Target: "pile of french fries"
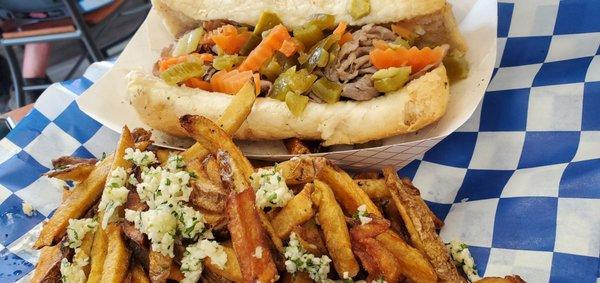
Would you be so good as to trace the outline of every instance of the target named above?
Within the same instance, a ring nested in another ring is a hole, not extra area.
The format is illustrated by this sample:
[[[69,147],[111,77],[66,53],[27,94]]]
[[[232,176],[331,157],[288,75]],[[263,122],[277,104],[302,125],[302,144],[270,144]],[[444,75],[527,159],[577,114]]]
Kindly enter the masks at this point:
[[[55,282],[64,281],[59,267],[64,258],[72,262],[74,250],[65,244],[69,220],[85,218],[103,219],[103,212],[97,208],[110,172],[119,166],[133,172],[139,169],[124,157],[128,148],[154,152],[159,164],[164,166],[170,156],[179,155],[185,165],[184,170],[190,173],[192,190],[187,205],[200,212],[226,254],[227,260],[224,265],[215,264],[208,256],[201,263],[204,267],[199,282],[303,282],[340,280],[349,282],[361,280],[383,282],[467,282],[465,275],[455,266],[449,252],[436,232],[443,224],[431,211],[420,197],[419,192],[408,180],[399,178],[393,168],[385,168],[381,174],[372,172],[357,174],[353,177],[324,158],[314,157],[298,157],[275,165],[287,185],[295,194],[283,207],[263,209],[256,206],[255,192],[250,179],[256,169],[229,137],[241,126],[250,111],[255,97],[252,86],[247,84],[237,95],[222,117],[215,122],[200,116],[182,116],[179,123],[197,143],[184,152],[174,152],[153,145],[148,132],[137,129],[132,132],[125,126],[115,152],[100,161],[66,157],[57,159],[48,177],[78,182],[73,189],[65,189],[62,204],[45,224],[34,247],[42,251],[31,282]],[[152,249],[148,237],[122,216],[125,210],[143,211],[148,209],[133,185],[128,185],[127,201],[116,211],[117,219],[103,228],[101,224],[91,233],[85,234],[78,249],[89,256],[89,264],[84,267],[85,278],[82,282],[158,282],[185,281],[181,268],[183,251],[191,244],[189,240],[175,242],[175,256],[169,257]],[[300,245],[299,249],[320,259],[331,259],[331,269],[323,279],[301,270],[290,274],[287,261],[291,239]],[[485,278],[477,282],[523,282],[517,275],[503,278]]]

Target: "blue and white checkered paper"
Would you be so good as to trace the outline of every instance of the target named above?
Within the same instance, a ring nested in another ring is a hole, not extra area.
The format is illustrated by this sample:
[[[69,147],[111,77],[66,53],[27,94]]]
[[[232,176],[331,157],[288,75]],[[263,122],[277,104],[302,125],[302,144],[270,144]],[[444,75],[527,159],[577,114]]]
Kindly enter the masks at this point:
[[[432,209],[446,224],[440,233],[445,240],[459,239],[470,245],[480,273],[486,276],[520,274],[527,282],[597,282],[599,276],[600,228],[600,94],[600,1],[574,1],[538,0],[499,3],[498,58],[492,81],[480,106],[472,118],[456,132],[447,137],[417,160],[400,170],[401,175],[411,177]],[[50,180],[39,175],[49,170],[51,159],[62,155],[99,156],[114,149],[118,135],[82,113],[74,100],[112,65],[108,62],[93,65],[81,79],[56,84],[46,91],[30,114],[0,144],[0,282],[9,282],[21,279],[33,270],[37,254],[29,248],[41,224],[59,204],[61,193]],[[24,215],[20,207],[24,201],[33,205],[37,212],[30,217]]]

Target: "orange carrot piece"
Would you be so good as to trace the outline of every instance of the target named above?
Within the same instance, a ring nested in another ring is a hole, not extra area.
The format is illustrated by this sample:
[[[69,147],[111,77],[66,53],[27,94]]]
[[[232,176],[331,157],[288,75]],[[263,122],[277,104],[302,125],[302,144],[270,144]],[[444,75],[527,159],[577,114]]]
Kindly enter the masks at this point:
[[[341,37],[339,41],[340,46],[347,42],[351,41],[353,38],[352,34],[349,32],[345,32]]]
[[[206,81],[202,80],[198,78],[191,78],[184,81],[184,85],[185,85],[191,88],[195,88],[202,89],[208,91],[212,91],[212,88],[210,83]]]
[[[426,66],[440,61],[445,53],[444,48],[438,46],[433,49],[426,47],[422,49],[415,47],[408,49],[401,47],[393,49],[391,48],[376,48],[370,51],[369,55],[372,63],[376,68],[381,69],[392,67],[411,66],[412,68],[412,74],[417,72]]]
[[[411,40],[415,39],[417,36],[417,34],[410,30],[410,29],[399,24],[392,24],[391,27],[393,32],[398,35],[402,38],[404,39]]]
[[[279,49],[279,51],[285,55],[287,57],[289,57],[295,54],[298,49],[298,48],[295,42],[290,38],[285,40],[282,45]]]
[[[261,89],[260,82],[260,74],[258,73],[254,73],[253,76],[253,78],[255,86],[255,95],[257,95],[259,94]]]
[[[176,57],[170,57],[162,59],[159,62],[159,71],[163,71],[174,65],[185,62],[185,61],[190,60],[198,60],[202,62],[212,62],[213,58],[213,55],[208,53],[199,54],[197,53],[193,53],[189,54],[183,55]]]
[[[212,54],[208,53],[201,53],[203,54],[199,54],[199,58],[200,58],[205,62],[212,62],[214,60],[214,56]]]
[[[347,23],[343,21],[341,21],[333,32],[333,34],[337,34],[338,36],[342,37],[342,36],[345,32],[347,27]]]
[[[242,32],[238,32],[237,28],[232,25],[225,25],[212,34],[211,37],[215,44],[223,50],[227,54],[234,54],[238,53],[241,48],[247,41],[250,37],[251,33],[247,31]]]
[[[249,80],[253,78],[253,73],[250,71],[239,72],[238,70],[227,71],[221,70],[213,75],[211,78],[210,83],[212,91],[225,93],[230,94],[236,94],[243,86]]]
[[[291,38],[287,29],[283,25],[279,24],[272,29],[269,33],[254,50],[252,50],[245,60],[242,63],[239,67],[239,71],[258,71],[265,61],[273,56],[274,51],[280,49],[284,41]]]

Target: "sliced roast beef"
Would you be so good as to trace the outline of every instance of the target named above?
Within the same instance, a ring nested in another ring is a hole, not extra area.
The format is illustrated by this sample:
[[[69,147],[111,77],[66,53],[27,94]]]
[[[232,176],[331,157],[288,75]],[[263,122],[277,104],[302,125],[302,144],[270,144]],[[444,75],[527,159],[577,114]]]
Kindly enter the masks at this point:
[[[361,77],[355,81],[344,84],[342,91],[341,96],[353,99],[359,101],[369,100],[378,96],[379,92],[373,87],[373,83],[371,77],[372,76],[368,74]]]

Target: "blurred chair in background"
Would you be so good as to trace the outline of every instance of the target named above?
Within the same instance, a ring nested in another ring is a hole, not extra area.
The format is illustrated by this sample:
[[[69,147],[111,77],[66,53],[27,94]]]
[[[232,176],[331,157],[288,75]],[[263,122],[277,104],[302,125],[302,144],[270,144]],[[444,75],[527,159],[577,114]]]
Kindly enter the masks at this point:
[[[144,5],[128,11],[122,11],[125,0],[44,0],[0,0],[0,16],[3,20],[0,25],[2,36],[0,43],[6,53],[17,107],[33,102],[50,83],[45,74],[48,63],[51,42],[67,40],[77,40],[84,51],[62,81],[70,79],[86,57],[90,63],[103,60],[109,56],[108,49],[130,38],[134,33],[127,34],[103,46],[98,46],[97,39],[107,30],[114,19],[121,16],[129,16],[144,13],[140,18],[140,25],[150,7],[149,1],[145,0]],[[14,46],[24,46],[23,65],[20,69],[14,48]],[[90,32],[89,26],[95,26],[95,33]]]

